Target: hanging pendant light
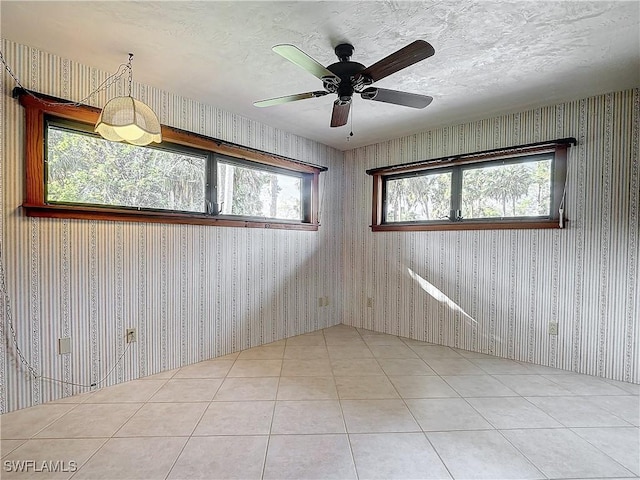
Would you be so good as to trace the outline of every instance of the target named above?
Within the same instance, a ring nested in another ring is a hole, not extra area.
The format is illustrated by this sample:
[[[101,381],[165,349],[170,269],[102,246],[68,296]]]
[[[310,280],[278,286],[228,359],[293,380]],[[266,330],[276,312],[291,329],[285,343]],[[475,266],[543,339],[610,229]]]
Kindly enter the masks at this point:
[[[96,124],[95,131],[107,140],[116,141],[121,141],[140,146],[147,145],[153,142],[159,143],[162,141],[160,124],[157,117],[151,108],[142,102],[133,98],[131,94],[132,88],[132,63],[133,54],[130,53],[127,67],[129,71],[129,95],[113,98],[105,105]]]

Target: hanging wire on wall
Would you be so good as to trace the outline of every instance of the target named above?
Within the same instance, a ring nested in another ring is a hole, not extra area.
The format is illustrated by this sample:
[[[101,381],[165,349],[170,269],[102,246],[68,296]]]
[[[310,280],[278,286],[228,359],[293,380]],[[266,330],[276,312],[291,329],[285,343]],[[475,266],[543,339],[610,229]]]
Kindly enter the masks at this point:
[[[25,91],[26,94],[36,99],[41,103],[47,106],[83,106],[92,97],[101,92],[106,90],[126,75],[131,73],[131,57],[128,63],[124,63],[119,66],[116,72],[109,76],[94,90],[82,99],[76,102],[53,102],[44,100],[40,97],[33,94],[30,90],[23,86],[20,80],[11,68],[4,57],[3,53],[0,49],[0,61],[4,67],[4,68],[14,81],[18,87]]]
[[[100,380],[87,384],[61,380],[40,374],[26,358],[19,345],[13,321],[11,306],[6,280],[3,245],[0,239],[0,297],[4,307],[4,316],[9,330],[10,338],[19,361],[33,378],[85,388],[91,388],[102,385],[120,363],[131,347],[130,341],[113,366]],[[109,76],[94,90],[85,97],[77,102],[53,102],[44,100],[24,87],[21,81],[11,68],[4,57],[3,53],[0,49],[0,61],[6,71],[16,84],[20,88],[27,94],[36,99],[41,103],[47,106],[82,106],[93,96],[102,91],[106,90],[129,73],[129,91],[131,91],[132,76],[131,71],[131,55],[127,64],[121,64],[115,73]]]
[[[154,142],[158,143],[162,142],[161,126],[156,115],[150,107],[143,102],[134,98],[132,94],[133,80],[133,69],[132,65],[133,53],[129,53],[127,63],[121,64],[116,72],[105,79],[97,88],[84,98],[77,102],[55,102],[44,100],[25,88],[8,64],[0,50],[0,59],[5,69],[13,79],[18,87],[45,106],[81,106],[90,98],[96,94],[107,89],[126,75],[128,75],[128,94],[124,96],[117,96],[108,101],[101,112],[94,130],[104,138],[113,141],[123,141],[134,145],[143,146]]]
[[[4,305],[5,323],[8,325],[12,343],[18,358],[32,377],[36,379],[48,380],[52,382],[86,388],[92,388],[102,385],[120,363],[124,356],[129,350],[131,346],[131,342],[128,343],[126,347],[113,366],[101,379],[95,382],[87,384],[62,380],[46,376],[38,373],[31,363],[27,360],[18,343],[17,336],[13,322],[9,295],[6,280],[3,257],[4,252],[2,243],[0,240],[0,296],[1,300]]]

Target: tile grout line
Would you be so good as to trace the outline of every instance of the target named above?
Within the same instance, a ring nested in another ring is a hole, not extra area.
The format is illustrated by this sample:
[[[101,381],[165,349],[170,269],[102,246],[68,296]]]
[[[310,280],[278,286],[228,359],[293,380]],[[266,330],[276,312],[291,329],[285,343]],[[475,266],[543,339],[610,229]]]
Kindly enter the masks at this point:
[[[535,398],[549,398],[553,399],[570,398],[578,398],[583,399],[588,397],[577,395],[562,395],[560,396],[522,396],[525,400],[535,407],[542,411],[562,425],[565,428],[602,428],[629,427],[633,427],[634,425],[609,410],[599,406],[590,402],[590,405],[607,413],[615,417],[626,424],[624,425],[594,425],[572,426],[564,423],[552,413],[545,411],[534,403],[530,401],[528,397]]]
[[[269,427],[269,431],[267,437],[267,442],[264,453],[263,458],[260,478],[263,479],[266,471],[267,458],[268,456],[273,427],[273,423],[275,418],[275,410],[277,405],[279,388],[280,388],[280,383],[282,376],[282,372],[284,365],[284,358],[286,350],[287,345],[287,341],[285,338],[285,344],[283,350],[281,365],[280,369],[280,373],[278,377],[275,394],[273,402],[273,407],[271,419]]]
[[[207,406],[199,417],[194,426],[183,445],[178,454],[172,463],[165,477],[165,480],[168,479],[185,449],[188,444],[193,437],[193,435],[201,421],[204,416],[213,402],[214,397],[220,389],[227,377],[226,373],[225,375],[212,396]],[[180,367],[167,381],[167,382],[175,377],[176,374],[184,367]],[[227,373],[227,375],[235,363],[236,358]],[[166,402],[169,403],[180,403],[178,402]],[[195,403],[205,403],[203,402],[192,402]],[[155,403],[153,402],[146,402],[149,403]],[[166,438],[165,436],[160,438]]]
[[[56,422],[67,416],[69,414],[74,410],[78,408],[83,403],[76,404],[67,411],[60,415],[61,416],[56,417],[34,433],[25,441],[28,441],[36,438],[36,436]],[[47,405],[46,404],[42,404],[37,406]],[[5,440],[10,440],[9,438]]]
[[[586,428],[631,428],[624,426],[622,427],[569,427],[568,430],[569,430],[583,440],[607,457],[633,475],[636,473],[633,472],[614,458],[587,439],[574,432],[575,429]],[[638,429],[640,431],[637,427],[634,428]]]
[[[435,372],[438,377],[453,389],[457,393],[461,396],[458,398],[462,398],[468,406],[473,410],[491,426],[493,427],[493,429],[473,430],[476,431],[489,431],[487,432],[495,431],[500,432],[498,433],[524,457],[534,468],[537,471],[545,477],[548,478],[548,476],[543,473],[538,466],[533,463],[527,456],[513,445],[491,421],[487,418],[472,405],[467,399],[468,397],[463,396],[455,387],[448,382],[437,372]],[[420,427],[425,437],[440,460],[452,478],[455,479],[455,477],[443,459],[433,443],[429,437],[428,432],[424,430],[415,417],[413,413],[409,407],[406,403],[405,399],[401,397],[407,408],[413,417],[416,422]],[[469,432],[469,430],[459,430],[457,431]],[[428,364],[421,356],[420,358],[428,365]],[[446,432],[450,432],[453,430],[447,430]],[[487,372],[486,375],[492,376]]]
[[[557,427],[543,427],[529,428],[525,427],[519,428],[512,428],[500,429],[496,427],[496,425],[487,418],[468,401],[468,398],[490,398],[488,397],[468,397],[464,396],[456,390],[454,386],[450,384],[439,374],[435,372],[438,377],[452,388],[458,393],[460,394],[460,398],[464,399],[467,404],[490,425],[494,428],[490,429],[485,429],[471,430],[474,431],[495,431],[499,432],[501,436],[521,454],[536,470],[544,476],[548,478],[540,468],[526,455],[503,434],[502,430],[545,430],[550,429],[567,430],[571,429],[558,420],[552,417],[555,420],[561,425]],[[514,391],[514,395],[504,396],[500,398],[523,398],[529,403],[536,408],[542,411],[542,413],[548,414],[540,409],[523,396]],[[442,462],[445,467],[449,471],[444,462],[435,448],[431,441],[427,432],[423,430],[424,435]],[[601,452],[627,471],[631,473],[628,469],[602,451],[594,445],[591,445]],[[470,362],[482,369],[485,373],[486,371],[485,375],[495,378],[494,375],[479,366],[472,361]],[[469,430],[445,430],[441,432],[460,431],[469,432]],[[413,413],[405,402],[405,404],[413,417]],[[624,426],[619,428],[634,428],[630,425],[628,426]],[[379,358],[374,356],[379,365]],[[424,361],[424,363],[428,364],[421,356],[420,359]],[[505,384],[498,379],[496,380],[504,385]],[[400,397],[403,401],[405,400],[401,395]],[[592,443],[585,439],[590,445]],[[391,384],[395,387],[392,381]],[[507,384],[505,387],[509,388]],[[414,415],[414,419],[417,421]],[[455,375],[449,375],[452,376],[457,376]]]
[[[552,478],[545,473],[541,467],[540,467],[530,458],[506,437],[503,432],[497,429],[497,431],[501,437],[519,453],[542,475],[547,478]]]
[[[82,465],[78,467],[78,469],[74,472],[72,474],[69,478],[69,480],[71,480],[81,471],[84,466],[88,464],[93,457],[101,450],[112,437],[96,437],[99,438],[103,438],[104,441],[102,443],[85,461]]]
[[[339,393],[335,373],[331,364],[331,357],[329,356],[330,360],[331,372],[334,385],[336,389],[336,394],[342,418],[345,433],[348,444],[352,462],[357,480],[360,478],[357,465],[353,451],[353,447],[351,443],[351,439],[350,434],[347,427],[346,420],[342,403],[342,400]],[[325,344],[327,347],[327,354],[329,355],[328,349],[328,345],[326,345],[326,336],[325,339]],[[362,337],[358,331],[359,336],[362,340]]]
[[[26,439],[3,439],[5,440],[0,440],[0,445],[1,445],[3,441],[15,441],[19,442],[18,445],[14,446],[11,450],[7,451],[3,454],[0,454],[0,459],[3,459],[9,455],[13,452],[18,448],[25,444],[25,443],[30,440]]]
[[[124,421],[122,425],[113,432],[111,436],[107,437],[90,437],[93,438],[104,438],[104,442],[97,448],[93,454],[89,456],[83,464],[83,465],[78,468],[76,472],[71,475],[70,480],[74,477],[81,471],[84,466],[88,464],[109,441],[115,438],[114,435],[116,435],[124,425],[128,423],[131,419],[147,402],[141,402],[141,405]],[[99,403],[94,405],[100,405]],[[66,439],[70,437],[64,437]],[[138,403],[136,402],[130,402],[133,403]]]
[[[423,428],[406,402],[406,400],[400,393],[389,377],[380,363],[378,358],[374,356],[374,358],[383,372],[386,379],[391,384],[399,398],[400,399],[418,427],[419,427],[423,437],[424,437],[443,466],[449,475],[451,479],[455,479],[455,477],[433,444],[427,433]],[[427,362],[412,349],[411,349],[418,357],[421,360],[428,366]],[[440,377],[440,375],[434,370],[436,376]],[[411,432],[402,432],[405,433],[413,433]]]

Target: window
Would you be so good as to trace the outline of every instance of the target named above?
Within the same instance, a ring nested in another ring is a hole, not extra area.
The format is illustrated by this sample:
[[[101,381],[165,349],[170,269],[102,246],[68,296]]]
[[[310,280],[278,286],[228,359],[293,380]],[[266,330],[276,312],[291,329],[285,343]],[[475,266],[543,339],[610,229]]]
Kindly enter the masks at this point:
[[[217,190],[220,201],[219,210],[222,215],[239,215],[251,217],[262,217],[301,221],[304,217],[303,199],[305,190],[310,187],[303,176],[275,169],[271,171],[248,165],[238,164],[229,159],[220,159],[217,163]]]
[[[93,125],[99,111],[90,107],[75,107],[41,100],[31,95],[21,94],[20,99],[26,111],[27,135],[27,198],[23,206],[29,216],[204,224],[231,226],[317,230],[318,175],[326,169],[230,144],[163,126],[163,143],[143,147],[108,141],[93,132]]]
[[[109,141],[81,130],[82,125],[47,121],[45,154],[46,158],[46,204],[55,204],[109,206],[126,208],[206,213],[207,163],[208,157],[207,152],[177,146],[160,148],[135,146],[123,143]]]
[[[518,162],[474,166],[460,169],[462,177],[460,219],[505,218],[548,218],[552,216],[551,207],[551,167],[553,159],[545,155],[538,159],[526,159]]]
[[[569,145],[575,144],[575,139],[565,139],[554,142],[542,143],[414,163],[381,168],[367,171],[374,179],[373,220],[372,227],[373,231],[396,230],[429,230],[497,228],[550,228],[559,227],[566,172],[566,155]]]
[[[387,207],[385,213],[386,222],[431,221],[449,218],[450,208],[451,187],[452,171],[434,172],[418,176],[389,178],[385,180]]]

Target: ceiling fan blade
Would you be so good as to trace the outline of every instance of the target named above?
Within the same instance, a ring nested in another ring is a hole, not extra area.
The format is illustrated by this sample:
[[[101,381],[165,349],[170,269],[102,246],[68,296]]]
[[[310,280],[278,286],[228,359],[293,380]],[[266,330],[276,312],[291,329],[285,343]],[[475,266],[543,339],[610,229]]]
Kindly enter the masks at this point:
[[[328,94],[328,92],[322,91],[317,91],[313,92],[310,92],[291,95],[273,98],[254,102],[253,105],[257,107],[265,107],[277,105],[305,99],[320,97]]]
[[[369,87],[361,93],[361,97],[366,100],[371,100],[399,105],[415,108],[424,108],[430,104],[433,100],[431,96],[422,95],[399,91],[373,87]]]
[[[338,127],[342,126],[346,124],[348,119],[351,105],[351,101],[348,103],[344,104],[337,100],[335,100],[333,108],[331,122],[331,127]]]
[[[377,81],[429,57],[435,54],[435,49],[427,42],[423,40],[417,40],[404,47],[372,65],[361,72],[361,75],[371,78],[373,82]]]
[[[339,78],[321,64],[294,45],[286,44],[281,44],[272,47],[272,50],[286,59],[302,68],[318,78],[321,79],[328,77],[334,77],[339,83]]]

